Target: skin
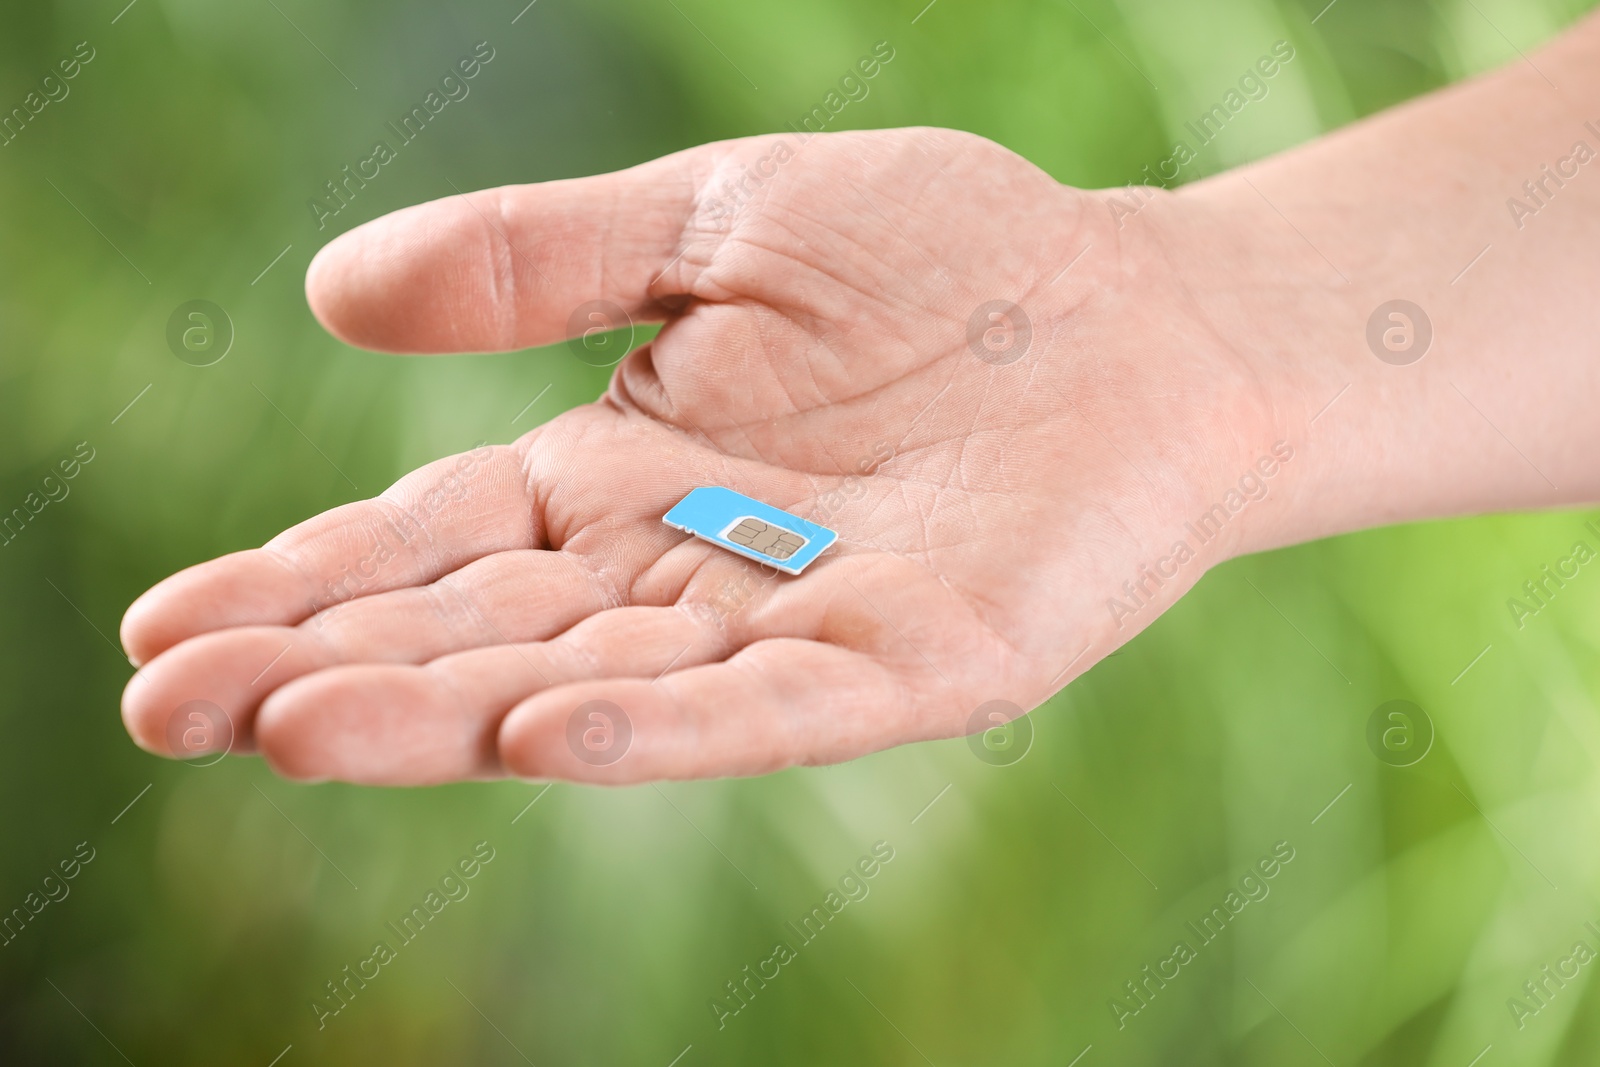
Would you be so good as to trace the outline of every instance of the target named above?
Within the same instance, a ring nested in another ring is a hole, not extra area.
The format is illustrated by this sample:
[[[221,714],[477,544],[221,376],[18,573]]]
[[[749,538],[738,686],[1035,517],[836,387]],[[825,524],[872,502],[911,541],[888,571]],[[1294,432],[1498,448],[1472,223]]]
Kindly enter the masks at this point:
[[[138,744],[167,756],[174,710],[192,699],[218,704],[234,724],[234,750],[257,750],[289,778],[411,785],[507,775],[614,783],[760,773],[991,727],[973,712],[992,699],[1031,709],[1144,628],[1218,562],[1246,553],[1386,522],[1591,501],[1599,494],[1596,337],[1600,337],[1600,159],[1584,167],[1518,227],[1505,202],[1583,139],[1599,149],[1600,28],[1592,18],[1529,59],[1182,192],[1068,189],[1004,148],[972,135],[928,129],[756,138],[702,146],[616,174],[479,192],[402,210],[338,237],[312,262],[306,287],[313,312],[342,340],[386,352],[513,350],[563,340],[574,309],[597,296],[664,330],[619,365],[606,395],[517,439],[414,471],[379,498],[335,508],[253,548],[169,577],[129,607],[121,637],[138,671],[124,695],[123,718]],[[662,525],[661,515],[696,485],[725,485],[839,530],[840,541],[801,576],[767,579],[754,564]],[[1378,360],[1365,341],[1368,317],[1394,297],[1421,304],[1434,327],[1428,355],[1404,367]],[[595,699],[614,703],[632,727],[625,756],[594,766],[568,745],[569,720],[589,728]],[[994,362],[973,312],[995,298],[1020,306],[1033,331]],[[1263,488],[1202,544],[1187,528],[1255,471]],[[721,191],[746,168],[770,173],[730,200]],[[1170,555],[1179,538],[1196,549],[1180,566]]]

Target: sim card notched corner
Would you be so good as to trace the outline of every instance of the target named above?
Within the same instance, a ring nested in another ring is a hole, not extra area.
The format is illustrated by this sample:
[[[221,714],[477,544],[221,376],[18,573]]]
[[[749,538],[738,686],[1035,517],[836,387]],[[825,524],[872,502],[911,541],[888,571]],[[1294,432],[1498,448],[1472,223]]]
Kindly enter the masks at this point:
[[[837,540],[837,533],[725,487],[699,487],[691,491],[662,518],[665,524],[740,555],[792,575],[797,575]]]

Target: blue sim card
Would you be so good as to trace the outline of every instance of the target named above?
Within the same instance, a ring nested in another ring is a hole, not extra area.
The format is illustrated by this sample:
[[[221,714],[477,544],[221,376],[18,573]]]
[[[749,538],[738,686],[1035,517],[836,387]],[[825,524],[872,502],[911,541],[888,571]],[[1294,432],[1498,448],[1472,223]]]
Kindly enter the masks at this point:
[[[837,539],[837,533],[724,487],[701,487],[693,490],[662,518],[666,524],[757,562],[769,565],[789,574],[797,575]]]

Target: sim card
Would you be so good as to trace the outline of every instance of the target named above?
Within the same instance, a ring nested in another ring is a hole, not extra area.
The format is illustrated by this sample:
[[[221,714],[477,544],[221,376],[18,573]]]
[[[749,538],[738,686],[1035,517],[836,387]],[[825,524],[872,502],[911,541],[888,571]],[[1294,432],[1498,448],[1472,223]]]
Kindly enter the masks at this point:
[[[666,524],[757,562],[769,565],[789,574],[797,575],[837,539],[837,533],[724,487],[701,487],[693,490],[662,518]]]

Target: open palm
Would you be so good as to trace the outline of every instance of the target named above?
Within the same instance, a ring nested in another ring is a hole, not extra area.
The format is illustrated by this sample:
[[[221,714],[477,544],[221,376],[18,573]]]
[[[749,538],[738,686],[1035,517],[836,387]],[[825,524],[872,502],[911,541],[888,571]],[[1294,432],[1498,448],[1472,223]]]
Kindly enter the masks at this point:
[[[504,350],[556,342],[587,322],[664,321],[660,336],[619,364],[607,395],[520,438],[422,467],[377,499],[348,504],[296,526],[264,546],[198,565],[159,584],[128,610],[122,639],[141,670],[124,695],[124,717],[135,739],[159,754],[193,754],[174,727],[196,700],[223,709],[240,748],[256,747],[285,775],[398,785],[507,774],[614,782],[751,773],[845,759],[902,742],[969,733],[976,708],[998,699],[1028,710],[1150,621],[1215,559],[1188,564],[1129,619],[1107,613],[1112,598],[1261,446],[1262,408],[1254,383],[1173,282],[1153,241],[1131,245],[1097,196],[1063,187],[1018,157],[982,139],[943,130],[750,139],[701,147],[618,174],[468,194],[398,212],[335,240],[312,265],[307,291],[320,319],[348,342],[393,352]],[[838,530],[840,540],[799,578],[773,572],[663,525],[661,516],[693,487],[722,485]]]

